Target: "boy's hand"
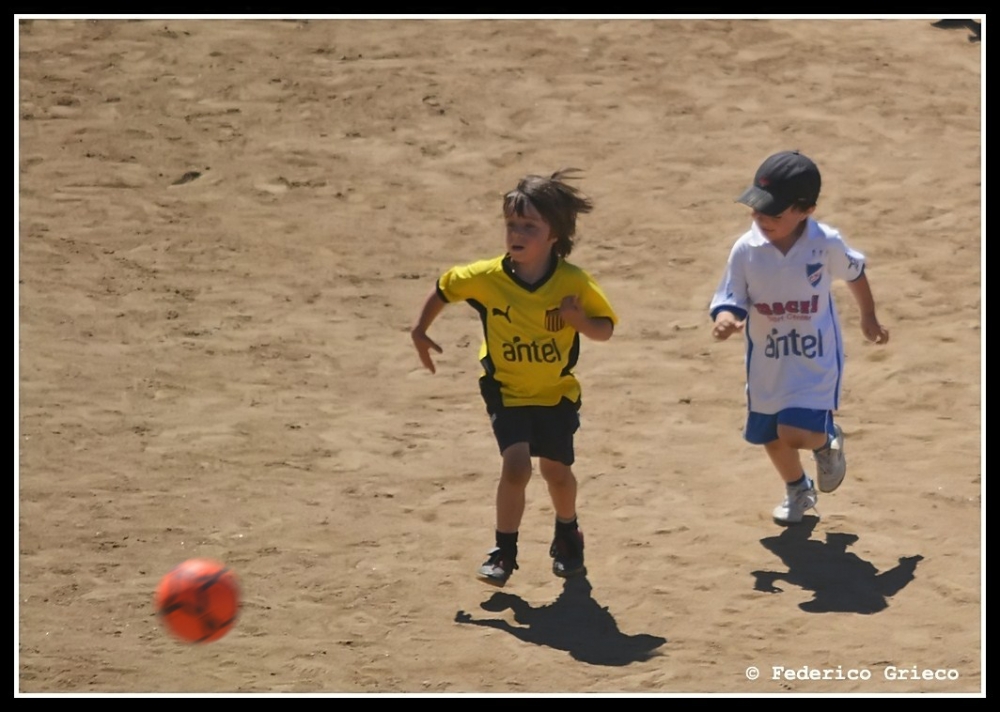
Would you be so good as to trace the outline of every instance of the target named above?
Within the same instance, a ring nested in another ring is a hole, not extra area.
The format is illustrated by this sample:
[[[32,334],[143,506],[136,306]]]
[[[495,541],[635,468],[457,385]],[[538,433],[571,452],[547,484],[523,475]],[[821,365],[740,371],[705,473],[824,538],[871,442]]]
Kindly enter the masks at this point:
[[[567,323],[578,331],[581,331],[581,325],[585,322],[586,316],[579,299],[578,295],[567,295],[562,300],[560,304],[559,311],[560,317]]]
[[[559,308],[559,316],[563,322],[573,328],[580,334],[596,341],[606,341],[611,338],[614,332],[614,324],[612,319],[606,316],[596,317],[588,316],[578,295],[568,295],[562,298]]]
[[[714,323],[712,334],[717,341],[723,341],[727,339],[734,333],[742,331],[744,327],[745,321],[736,321],[734,317],[728,312],[721,312],[719,319]]]
[[[430,354],[431,349],[439,353],[443,353],[442,348],[421,330],[413,329],[411,332],[411,337],[423,365],[432,373],[436,373],[436,369]]]
[[[878,345],[885,345],[889,340],[889,331],[880,325],[877,319],[873,316],[870,316],[861,318],[861,329],[866,339]]]

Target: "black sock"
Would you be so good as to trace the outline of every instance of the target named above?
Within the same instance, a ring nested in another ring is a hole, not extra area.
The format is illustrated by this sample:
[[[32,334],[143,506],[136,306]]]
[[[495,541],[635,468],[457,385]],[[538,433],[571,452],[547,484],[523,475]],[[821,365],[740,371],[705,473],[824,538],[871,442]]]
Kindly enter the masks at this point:
[[[564,522],[557,518],[555,524],[555,532],[557,536],[567,536],[576,532],[578,528],[578,522],[576,516],[569,522]]]
[[[802,473],[802,476],[797,480],[795,482],[789,483],[786,485],[789,490],[795,490],[801,488],[807,487],[807,477],[805,473]]]
[[[518,532],[508,533],[502,533],[496,530],[496,546],[504,552],[507,553],[516,558],[518,551],[517,543],[518,537]]]

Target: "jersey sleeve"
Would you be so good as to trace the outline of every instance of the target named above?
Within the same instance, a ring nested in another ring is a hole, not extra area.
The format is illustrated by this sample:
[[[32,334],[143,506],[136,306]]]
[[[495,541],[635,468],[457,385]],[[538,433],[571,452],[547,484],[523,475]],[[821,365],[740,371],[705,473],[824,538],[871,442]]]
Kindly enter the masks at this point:
[[[740,320],[746,319],[749,306],[749,298],[747,281],[745,272],[746,254],[747,247],[744,242],[740,241],[731,250],[726,267],[710,303],[710,318],[714,321],[720,311],[730,311]]]
[[[852,283],[863,275],[865,267],[865,256],[860,252],[850,247],[838,232],[828,236],[828,248],[829,264],[832,278]]]
[[[618,325],[618,317],[603,290],[588,273],[582,272],[585,282],[581,297],[581,302],[584,312],[591,318],[605,317],[610,319],[614,325]]]
[[[480,281],[475,278],[479,272],[476,268],[477,263],[472,264],[454,266],[441,275],[437,282],[437,293],[445,301],[449,303],[459,302],[477,298],[477,287]]]

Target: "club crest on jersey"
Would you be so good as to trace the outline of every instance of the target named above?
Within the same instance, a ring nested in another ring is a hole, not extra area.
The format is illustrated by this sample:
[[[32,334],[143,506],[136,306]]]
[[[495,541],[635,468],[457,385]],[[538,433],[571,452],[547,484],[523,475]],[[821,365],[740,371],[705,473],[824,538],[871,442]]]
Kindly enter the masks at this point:
[[[806,270],[807,278],[811,286],[816,287],[822,279],[823,273],[823,264],[818,263],[816,264],[806,264]]]
[[[557,307],[553,309],[550,309],[545,312],[545,327],[550,332],[557,332],[564,328],[564,321],[560,315],[560,311]]]

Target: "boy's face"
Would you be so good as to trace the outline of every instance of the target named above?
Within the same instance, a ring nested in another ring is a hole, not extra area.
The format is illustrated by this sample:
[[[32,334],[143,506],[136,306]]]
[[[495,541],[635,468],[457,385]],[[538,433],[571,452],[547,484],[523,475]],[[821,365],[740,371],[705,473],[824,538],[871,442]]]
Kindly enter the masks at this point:
[[[549,225],[533,205],[529,201],[525,208],[523,217],[512,212],[505,214],[506,234],[506,248],[513,262],[525,265],[533,265],[548,260],[556,239],[553,235]]]
[[[793,206],[775,216],[770,216],[755,210],[752,213],[752,217],[762,234],[771,242],[781,242],[796,233],[803,221],[813,213],[815,206],[803,211]]]

